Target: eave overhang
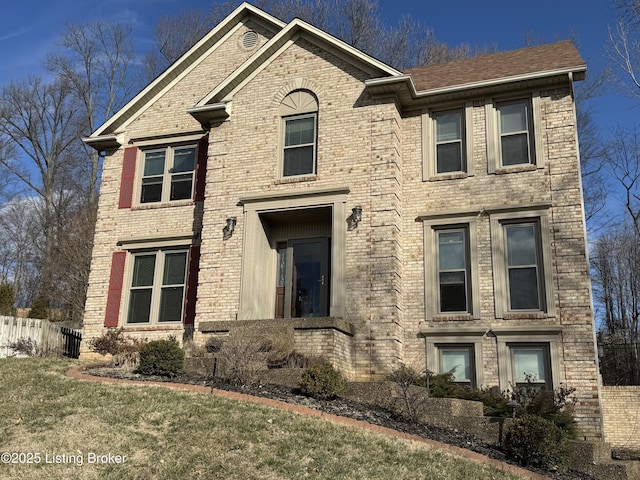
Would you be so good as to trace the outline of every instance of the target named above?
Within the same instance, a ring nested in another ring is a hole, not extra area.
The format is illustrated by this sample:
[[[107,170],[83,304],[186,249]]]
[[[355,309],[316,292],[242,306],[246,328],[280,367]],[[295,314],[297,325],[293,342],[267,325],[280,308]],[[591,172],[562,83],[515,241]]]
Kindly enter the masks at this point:
[[[580,66],[518,75],[456,85],[451,85],[422,91],[418,91],[410,75],[406,74],[388,77],[376,78],[365,81],[365,86],[374,98],[395,97],[403,108],[408,109],[432,103],[457,100],[471,97],[527,89],[546,87],[561,84],[568,84],[585,78],[586,66],[581,64]]]
[[[203,126],[203,128],[207,128],[211,123],[224,121],[225,119],[229,117],[229,112],[227,109],[227,103],[221,103],[208,104],[207,105],[197,106],[187,109],[187,112]]]
[[[104,151],[105,152],[114,151],[121,147],[122,143],[115,134],[107,134],[109,135],[104,135],[92,137],[83,137],[82,141],[89,146],[100,152]]]

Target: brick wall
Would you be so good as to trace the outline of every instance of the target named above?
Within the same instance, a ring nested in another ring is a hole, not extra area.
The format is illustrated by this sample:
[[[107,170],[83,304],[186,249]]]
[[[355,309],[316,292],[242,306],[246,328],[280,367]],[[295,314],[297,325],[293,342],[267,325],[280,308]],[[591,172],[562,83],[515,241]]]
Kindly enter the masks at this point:
[[[602,397],[603,417],[605,440],[610,443],[613,448],[640,451],[640,386],[604,386],[601,391]]]

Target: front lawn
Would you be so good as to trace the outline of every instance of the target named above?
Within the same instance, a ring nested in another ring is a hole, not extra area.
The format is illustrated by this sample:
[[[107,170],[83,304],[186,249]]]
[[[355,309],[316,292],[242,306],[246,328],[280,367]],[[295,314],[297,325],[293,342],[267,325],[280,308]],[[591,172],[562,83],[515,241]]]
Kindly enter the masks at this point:
[[[75,361],[32,358],[20,359],[0,359],[1,392],[0,397],[0,452],[15,452],[13,460],[32,464],[0,463],[0,479],[44,478],[51,479],[247,479],[394,479],[514,479],[518,477],[415,442],[403,441],[364,431],[259,405],[234,401],[207,394],[182,392],[158,387],[117,385],[73,380],[64,375]]]

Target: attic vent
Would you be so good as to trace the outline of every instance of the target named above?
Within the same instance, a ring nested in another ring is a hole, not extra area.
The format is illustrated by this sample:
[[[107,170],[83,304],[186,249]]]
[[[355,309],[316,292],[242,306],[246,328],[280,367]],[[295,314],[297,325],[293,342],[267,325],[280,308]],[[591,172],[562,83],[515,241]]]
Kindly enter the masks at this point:
[[[253,31],[247,31],[242,37],[241,41],[243,48],[249,50],[254,48],[258,44],[259,38],[257,33]]]

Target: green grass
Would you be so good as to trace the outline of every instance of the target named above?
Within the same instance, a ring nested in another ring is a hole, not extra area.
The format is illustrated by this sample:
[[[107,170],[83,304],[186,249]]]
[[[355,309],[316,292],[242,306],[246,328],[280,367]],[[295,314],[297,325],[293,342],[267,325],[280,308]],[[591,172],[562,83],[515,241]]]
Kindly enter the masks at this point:
[[[49,479],[256,479],[368,479],[513,479],[517,477],[415,442],[404,441],[263,406],[224,399],[211,394],[181,392],[158,387],[117,385],[75,380],[65,377],[66,370],[74,365],[72,360],[28,359],[0,359],[0,452],[33,452],[41,455],[40,464],[0,464],[0,479],[44,478]],[[123,464],[101,465],[87,464],[89,452],[127,456]],[[44,464],[45,453],[81,456],[84,464]]]

